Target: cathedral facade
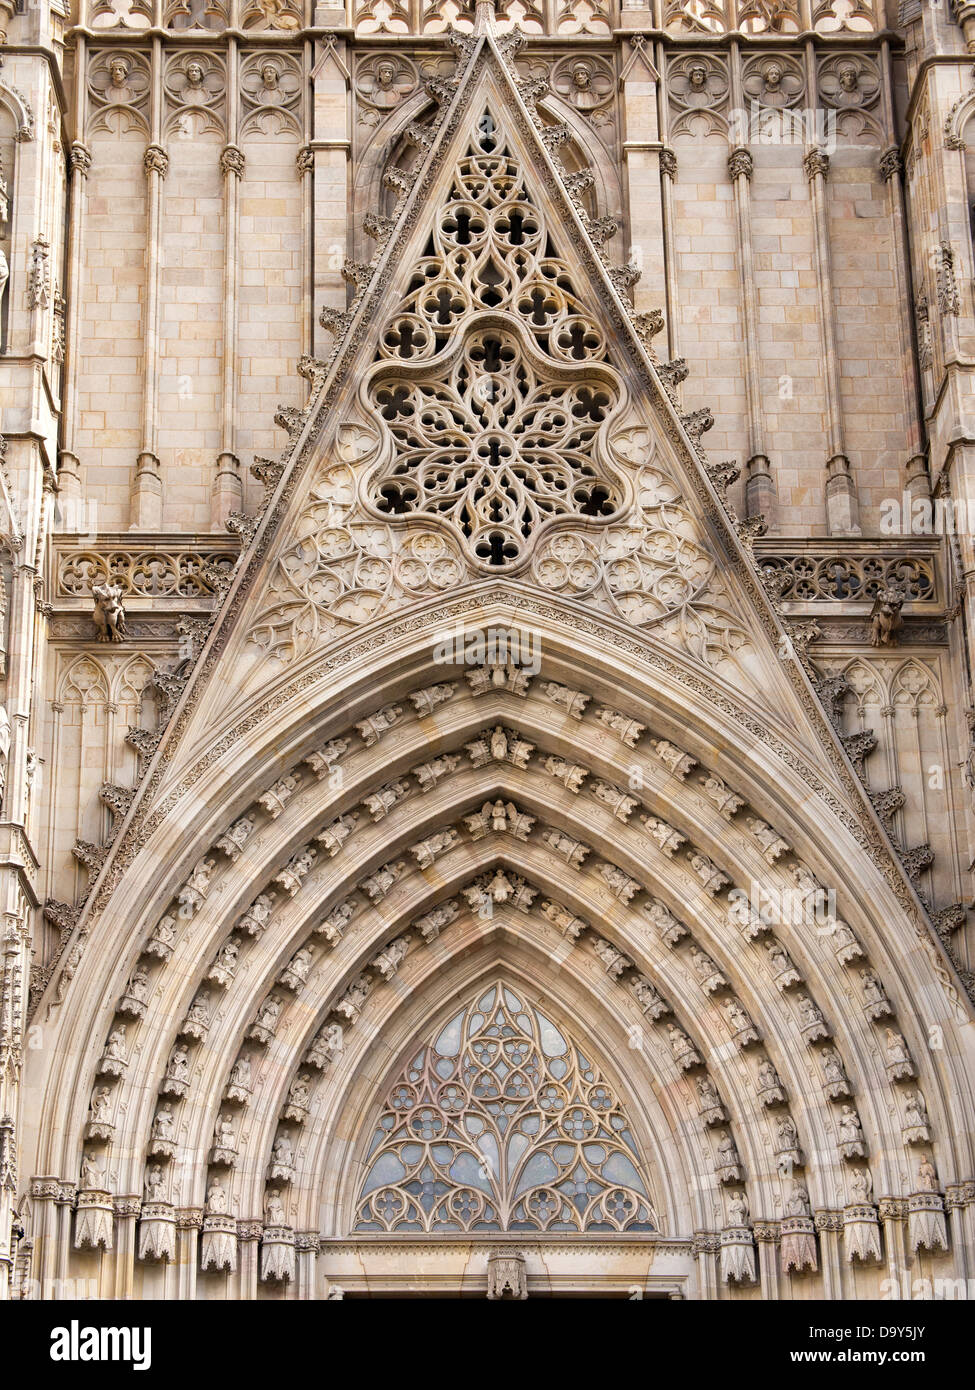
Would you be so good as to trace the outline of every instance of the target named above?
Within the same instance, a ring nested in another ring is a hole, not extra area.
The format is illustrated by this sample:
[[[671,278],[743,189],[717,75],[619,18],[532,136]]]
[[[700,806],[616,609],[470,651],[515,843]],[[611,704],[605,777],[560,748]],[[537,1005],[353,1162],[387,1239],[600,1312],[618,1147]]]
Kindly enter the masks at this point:
[[[972,575],[975,571],[975,6],[954,0],[423,0],[0,0],[0,558],[2,562],[0,1156],[0,1297],[309,1300],[371,1296],[598,1296],[736,1301],[975,1296],[975,987],[970,916],[975,815]]]

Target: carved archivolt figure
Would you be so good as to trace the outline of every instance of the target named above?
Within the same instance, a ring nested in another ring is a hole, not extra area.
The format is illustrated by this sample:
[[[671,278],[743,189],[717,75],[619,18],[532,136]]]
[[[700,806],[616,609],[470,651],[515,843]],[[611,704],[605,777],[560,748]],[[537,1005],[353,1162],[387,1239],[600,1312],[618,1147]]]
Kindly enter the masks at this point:
[[[225,1215],[228,1210],[228,1202],[226,1190],[219,1178],[215,1178],[211,1183],[207,1191],[206,1210],[209,1215]]]
[[[189,1064],[187,1048],[181,1044],[177,1044],[172,1051],[167,1069],[167,1076],[178,1082],[186,1082],[189,1077]]]
[[[278,1189],[272,1189],[268,1194],[265,1205],[265,1223],[270,1226],[287,1226],[287,1215]]]
[[[173,1141],[175,1134],[175,1124],[171,1106],[167,1101],[161,1105],[154,1118],[151,1132],[152,1138],[167,1142]]]

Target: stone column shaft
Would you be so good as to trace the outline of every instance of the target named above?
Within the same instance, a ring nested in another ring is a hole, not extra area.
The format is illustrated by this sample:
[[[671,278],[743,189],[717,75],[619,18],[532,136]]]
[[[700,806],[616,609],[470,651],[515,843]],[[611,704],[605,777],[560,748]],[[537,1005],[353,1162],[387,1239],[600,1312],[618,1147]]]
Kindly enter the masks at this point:
[[[228,101],[228,143],[221,155],[221,168],[224,178],[224,218],[223,355],[221,420],[221,451],[217,460],[211,500],[211,524],[214,530],[221,530],[231,512],[241,510],[243,497],[240,461],[236,452],[237,392],[237,352],[239,307],[240,245],[239,234],[240,184],[244,169],[244,157],[236,142],[238,109],[236,99]],[[228,92],[237,92],[239,56],[236,42],[231,40],[228,52]]]
[[[161,144],[162,62],[160,38],[153,38],[152,64],[153,73],[151,139],[143,159],[147,182],[147,225],[145,313],[143,327],[143,386],[142,447],[137,459],[131,494],[130,529],[159,530],[162,525],[162,482],[157,447],[159,348],[159,296],[163,186],[169,163],[168,156]]]

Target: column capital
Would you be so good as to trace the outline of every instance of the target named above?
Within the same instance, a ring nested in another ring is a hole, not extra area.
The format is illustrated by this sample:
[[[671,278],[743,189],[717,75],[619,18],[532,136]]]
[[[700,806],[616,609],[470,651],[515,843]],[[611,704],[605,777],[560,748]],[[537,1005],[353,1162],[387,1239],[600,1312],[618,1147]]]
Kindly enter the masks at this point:
[[[829,156],[825,150],[817,147],[807,152],[803,160],[803,166],[808,180],[812,181],[818,176],[825,180],[829,177],[830,161]]]
[[[81,141],[77,140],[71,143],[69,159],[70,163],[70,169],[72,173],[77,172],[86,177],[90,170],[92,162],[92,156],[89,147]]]
[[[169,157],[165,149],[160,145],[153,143],[147,147],[144,156],[144,167],[147,177],[154,173],[165,179],[168,172],[169,162]]]
[[[222,151],[220,157],[220,164],[221,172],[226,176],[232,175],[239,179],[243,176],[245,165],[245,157],[239,147],[233,144],[228,144]]]
[[[729,173],[733,182],[742,177],[750,180],[753,173],[753,160],[749,151],[743,147],[738,147],[730,151],[728,158]]]

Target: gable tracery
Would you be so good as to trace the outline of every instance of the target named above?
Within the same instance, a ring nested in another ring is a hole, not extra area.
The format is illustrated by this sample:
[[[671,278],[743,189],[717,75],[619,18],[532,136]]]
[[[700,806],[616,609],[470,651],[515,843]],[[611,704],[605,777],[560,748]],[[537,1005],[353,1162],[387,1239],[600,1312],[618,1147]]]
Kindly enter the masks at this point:
[[[380,465],[369,486],[369,500],[379,510],[397,516],[424,514],[448,520],[467,542],[467,554],[482,567],[518,568],[544,522],[561,515],[608,516],[620,511],[623,493],[599,441],[621,401],[621,382],[604,364],[607,354],[604,335],[579,297],[568,267],[557,255],[541,209],[529,197],[519,165],[493,112],[487,108],[477,121],[477,135],[456,168],[450,191],[403,300],[381,329],[378,359],[397,363],[371,374],[366,395],[372,412],[384,421],[393,442],[393,460]]]

